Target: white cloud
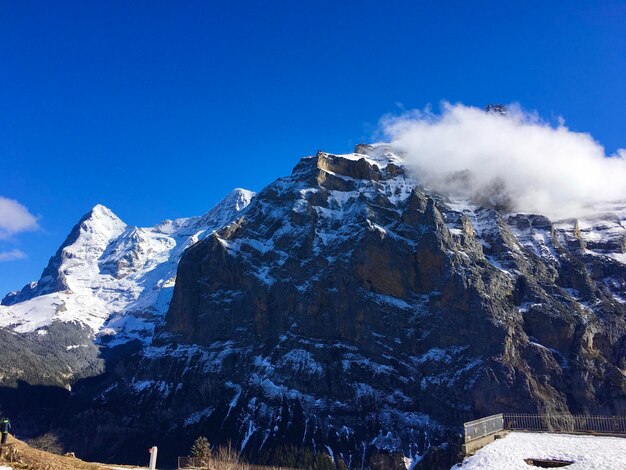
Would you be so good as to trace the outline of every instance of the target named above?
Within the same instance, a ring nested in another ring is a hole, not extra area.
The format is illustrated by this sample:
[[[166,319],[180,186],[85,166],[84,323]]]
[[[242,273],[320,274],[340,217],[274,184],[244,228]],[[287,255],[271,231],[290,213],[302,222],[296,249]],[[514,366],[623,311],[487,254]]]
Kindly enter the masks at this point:
[[[36,230],[38,226],[36,217],[31,214],[27,208],[15,200],[0,196],[0,239],[6,239],[20,232]]]
[[[620,149],[615,155],[607,156],[603,147],[588,134],[570,131],[561,119],[555,124],[546,123],[537,114],[525,112],[517,105],[510,106],[506,116],[459,104],[444,103],[439,114],[426,110],[385,117],[381,121],[382,132],[397,150],[403,153],[409,165],[414,168],[422,184],[435,190],[455,193],[464,192],[475,197],[490,197],[496,192],[500,201],[506,201],[512,210],[541,213],[556,218],[576,216],[585,212],[585,206],[595,202],[626,199],[626,150]]]
[[[24,259],[26,258],[26,254],[22,251],[18,249],[12,249],[14,250],[4,251],[0,252],[0,262],[12,261],[15,260]]]

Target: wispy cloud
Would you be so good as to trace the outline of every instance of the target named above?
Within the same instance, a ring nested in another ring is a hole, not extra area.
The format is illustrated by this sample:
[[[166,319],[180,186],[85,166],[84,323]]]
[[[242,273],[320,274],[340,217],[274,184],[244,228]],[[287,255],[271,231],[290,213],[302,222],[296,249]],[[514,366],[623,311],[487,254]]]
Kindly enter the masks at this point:
[[[0,262],[4,262],[17,260],[26,258],[26,254],[22,251],[18,249],[12,249],[14,250],[4,251],[0,252]]]
[[[510,106],[508,114],[489,113],[478,108],[455,104],[443,103],[440,113],[434,113],[428,108],[383,118],[380,125],[385,139],[403,154],[424,186],[444,192],[464,192],[470,196],[487,197],[497,196],[499,201],[505,202],[512,210],[541,213],[555,218],[575,216],[585,212],[585,206],[593,202],[626,199],[626,150],[620,148],[615,155],[606,155],[604,148],[588,134],[570,131],[561,119],[555,123],[545,122],[537,114],[526,112],[516,105]]]
[[[0,239],[7,239],[18,233],[22,232],[35,230],[39,228],[36,217],[30,213],[26,207],[15,200],[0,196]]]

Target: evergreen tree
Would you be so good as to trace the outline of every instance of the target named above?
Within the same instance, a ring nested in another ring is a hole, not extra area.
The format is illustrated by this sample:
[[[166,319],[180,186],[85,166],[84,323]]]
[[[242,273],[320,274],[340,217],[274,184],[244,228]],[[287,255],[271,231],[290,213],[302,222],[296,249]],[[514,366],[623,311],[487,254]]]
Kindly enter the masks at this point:
[[[190,451],[190,455],[194,460],[195,464],[198,464],[204,466],[208,465],[211,458],[211,446],[207,438],[203,436],[199,436],[196,440],[192,446]]]

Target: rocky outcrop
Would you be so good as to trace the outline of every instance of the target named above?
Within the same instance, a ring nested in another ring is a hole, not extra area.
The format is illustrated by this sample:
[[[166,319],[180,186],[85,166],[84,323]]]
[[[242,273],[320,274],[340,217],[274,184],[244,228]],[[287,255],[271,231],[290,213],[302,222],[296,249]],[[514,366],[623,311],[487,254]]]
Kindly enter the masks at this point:
[[[497,412],[562,412],[619,413],[626,404],[624,292],[626,269],[619,260],[589,248],[587,222],[566,221],[555,224],[544,216],[502,213],[497,207],[480,206],[423,190],[403,167],[399,159],[380,146],[358,146],[357,153],[343,156],[322,153],[301,160],[289,177],[279,179],[259,193],[242,217],[189,248],[180,261],[172,303],[150,346],[122,364],[120,371],[96,386],[100,412],[89,414],[102,426],[117,418],[150,424],[137,430],[138,436],[156,428],[163,436],[174,436],[180,452],[200,433],[215,441],[230,439],[251,459],[268,462],[284,446],[326,447],[353,468],[400,461],[399,456],[420,456],[425,469],[449,464],[462,421]]]
[[[403,457],[421,460],[415,468],[443,468],[454,460],[462,421],[498,412],[621,413],[626,403],[626,268],[620,246],[626,210],[617,208],[609,217],[554,222],[540,215],[507,213],[495,198],[483,197],[480,203],[426,191],[387,146],[359,144],[352,155],[334,155],[322,152],[299,161],[291,175],[269,185],[228,225],[190,246],[179,261],[172,301],[151,342],[110,360],[105,375],[77,384],[70,421],[58,426],[81,431],[66,437],[81,457],[133,461],[132,444],[157,444],[164,459],[186,452],[197,435],[204,434],[213,442],[231,441],[249,459],[268,463],[306,447],[331,453],[350,468],[390,468],[403,466]],[[123,427],[126,438],[123,445],[103,438]],[[120,274],[127,263],[112,266]]]

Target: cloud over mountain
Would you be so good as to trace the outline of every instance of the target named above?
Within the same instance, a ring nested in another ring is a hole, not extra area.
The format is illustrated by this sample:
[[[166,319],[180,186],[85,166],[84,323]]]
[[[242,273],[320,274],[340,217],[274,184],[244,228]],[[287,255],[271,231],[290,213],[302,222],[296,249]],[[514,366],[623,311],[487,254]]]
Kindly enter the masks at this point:
[[[562,120],[553,124],[542,120],[537,114],[524,111],[517,105],[509,106],[505,115],[459,104],[443,103],[440,113],[434,113],[430,109],[410,111],[398,116],[386,116],[381,121],[382,134],[406,159],[416,172],[422,184],[438,191],[456,193],[463,192],[475,197],[496,197],[499,202],[505,202],[512,210],[545,214],[555,218],[570,217],[584,214],[588,206],[596,202],[626,199],[626,150],[620,149],[613,155],[607,155],[603,147],[588,134],[569,130]]]

